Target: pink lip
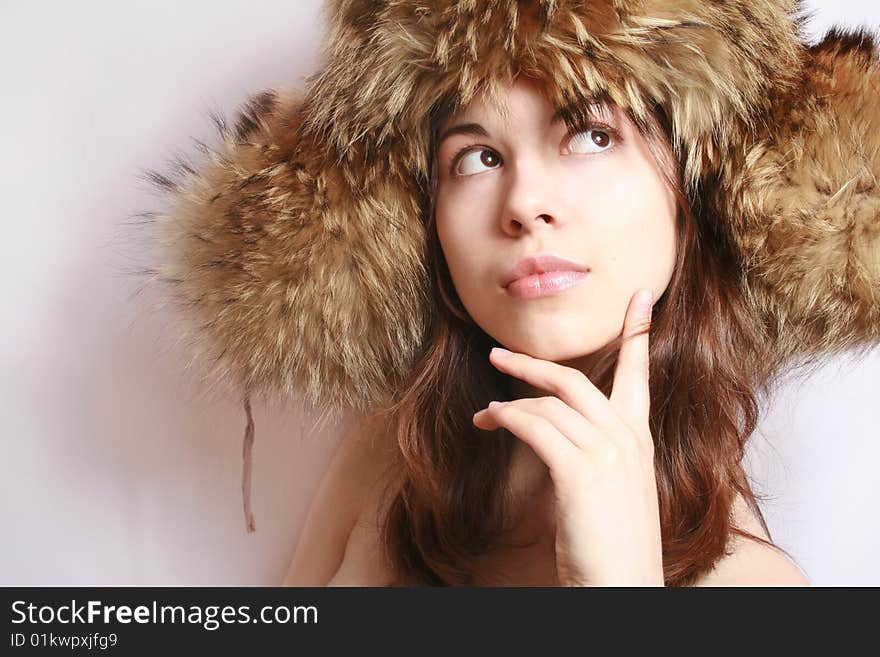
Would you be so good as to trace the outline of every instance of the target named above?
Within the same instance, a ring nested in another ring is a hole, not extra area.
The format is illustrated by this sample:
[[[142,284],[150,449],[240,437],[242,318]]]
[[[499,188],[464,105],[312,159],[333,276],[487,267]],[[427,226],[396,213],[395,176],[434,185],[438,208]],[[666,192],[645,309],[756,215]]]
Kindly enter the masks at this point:
[[[538,254],[523,258],[510,270],[504,280],[503,285],[512,296],[523,298],[530,298],[558,293],[580,282],[589,272],[589,268],[584,265],[550,254]]]
[[[535,274],[516,279],[506,286],[508,293],[517,298],[533,298],[557,294],[580,283],[587,277],[587,273],[578,271],[569,271],[555,271],[539,274]]]

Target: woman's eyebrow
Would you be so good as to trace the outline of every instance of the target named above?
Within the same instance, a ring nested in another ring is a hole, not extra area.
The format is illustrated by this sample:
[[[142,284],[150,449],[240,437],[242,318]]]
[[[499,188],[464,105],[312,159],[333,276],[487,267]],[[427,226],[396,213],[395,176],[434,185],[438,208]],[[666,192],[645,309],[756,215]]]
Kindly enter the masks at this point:
[[[442,132],[438,140],[438,145],[451,136],[459,134],[480,136],[485,137],[489,137],[489,134],[483,126],[477,123],[465,123],[455,125],[448,128]]]
[[[484,137],[490,137],[489,133],[480,123],[467,123],[457,124],[448,128],[441,133],[438,139],[438,145],[442,143],[447,138],[457,134],[472,135]],[[550,119],[550,126],[563,119],[564,110],[558,108]]]

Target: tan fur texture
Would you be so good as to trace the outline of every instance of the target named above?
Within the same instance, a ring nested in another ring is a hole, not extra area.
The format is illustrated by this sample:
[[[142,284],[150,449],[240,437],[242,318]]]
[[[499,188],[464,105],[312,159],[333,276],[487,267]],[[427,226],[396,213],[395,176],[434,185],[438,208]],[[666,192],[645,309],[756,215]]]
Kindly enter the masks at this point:
[[[693,0],[547,0],[531,2],[508,0],[334,0],[327,4],[328,34],[323,47],[324,66],[298,91],[270,91],[252,98],[231,129],[222,128],[223,146],[197,169],[186,169],[178,181],[156,174],[155,179],[171,196],[173,208],[150,224],[151,235],[166,249],[152,274],[185,318],[191,350],[216,376],[247,391],[299,395],[318,406],[366,408],[392,395],[418,353],[432,317],[425,264],[424,206],[430,168],[429,115],[440,102],[453,97],[464,105],[479,92],[492,98],[519,73],[542,78],[554,103],[573,116],[590,98],[605,97],[643,118],[659,103],[673,122],[673,143],[691,190],[713,177],[719,218],[742,252],[744,289],[784,359],[876,341],[879,337],[880,159],[880,73],[875,35],[834,32],[813,49],[802,42],[800,8],[794,0],[709,2]]]
[[[880,119],[880,55],[877,38],[859,31],[848,33],[833,29],[824,39],[803,53],[802,76],[799,90],[775,106],[768,135],[754,143],[746,143],[742,160],[730,159],[740,166],[728,174],[732,182],[723,207],[744,262],[744,289],[783,362],[797,363],[844,349],[872,347],[880,338]]]

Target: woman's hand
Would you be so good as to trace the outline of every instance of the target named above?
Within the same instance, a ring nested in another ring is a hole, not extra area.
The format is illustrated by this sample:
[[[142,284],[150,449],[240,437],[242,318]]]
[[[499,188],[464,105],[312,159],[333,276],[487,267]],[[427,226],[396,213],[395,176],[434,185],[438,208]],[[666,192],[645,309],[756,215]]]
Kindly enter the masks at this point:
[[[493,349],[489,361],[501,371],[549,392],[554,396],[519,399],[504,403],[494,402],[474,415],[475,426],[490,431],[502,426],[529,445],[550,470],[556,502],[556,534],[555,547],[558,578],[562,586],[629,585],[664,585],[659,509],[654,468],[654,447],[649,425],[648,349],[652,302],[649,295],[646,306],[640,306],[634,294],[627,311],[610,400],[579,370],[522,354]]]

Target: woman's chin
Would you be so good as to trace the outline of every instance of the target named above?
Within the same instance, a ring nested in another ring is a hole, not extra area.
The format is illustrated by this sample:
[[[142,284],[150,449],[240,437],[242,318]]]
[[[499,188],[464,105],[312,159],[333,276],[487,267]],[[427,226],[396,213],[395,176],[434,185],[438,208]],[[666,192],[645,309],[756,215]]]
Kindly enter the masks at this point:
[[[592,355],[608,346],[613,341],[614,337],[607,338],[603,336],[591,339],[590,336],[579,335],[577,340],[569,335],[555,334],[551,331],[538,336],[534,339],[507,340],[509,341],[498,340],[509,350],[526,354],[539,359],[561,363],[577,361]]]

